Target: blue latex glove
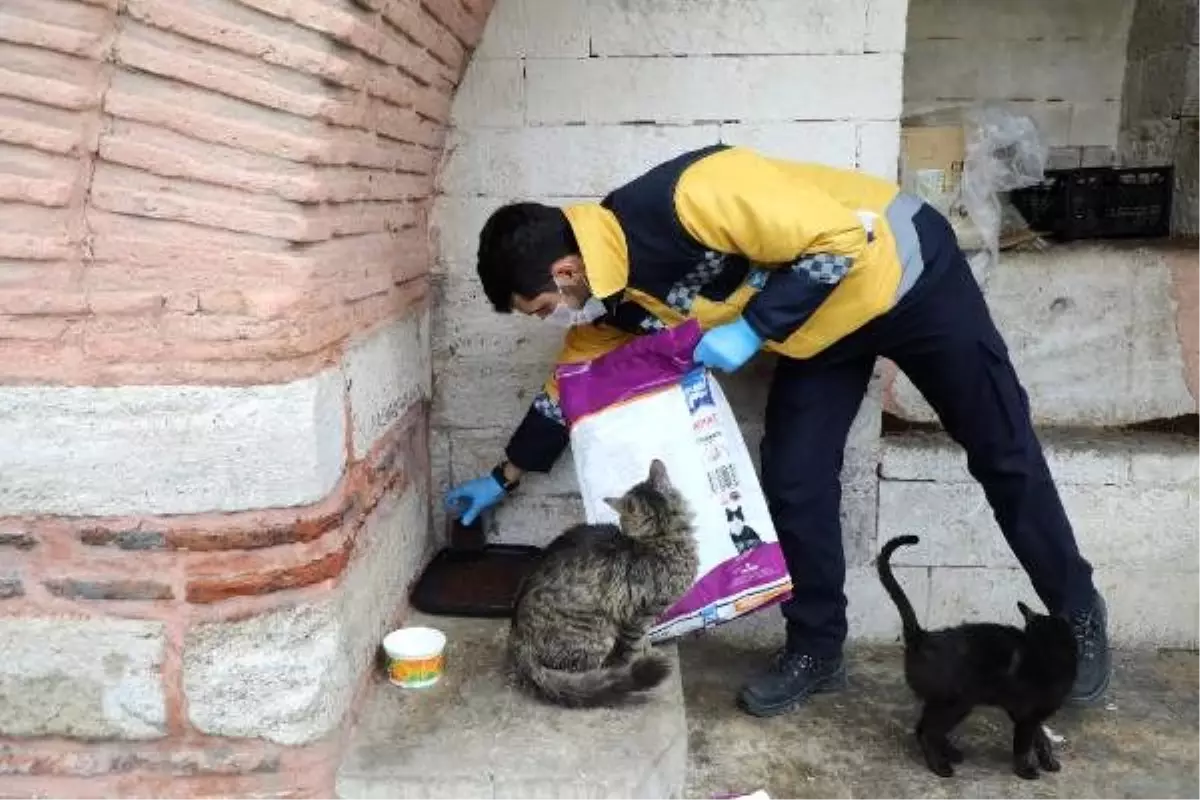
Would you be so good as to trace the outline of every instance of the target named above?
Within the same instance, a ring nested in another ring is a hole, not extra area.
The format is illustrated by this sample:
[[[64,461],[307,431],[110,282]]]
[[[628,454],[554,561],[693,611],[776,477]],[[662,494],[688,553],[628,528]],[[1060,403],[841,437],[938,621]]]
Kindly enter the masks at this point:
[[[445,496],[445,507],[452,514],[459,517],[464,525],[471,525],[482,512],[500,502],[506,494],[504,489],[490,473],[452,488]]]
[[[735,371],[745,364],[762,346],[763,340],[741,316],[736,321],[713,329],[705,333],[699,342],[693,354],[694,361],[707,367],[727,372]]]

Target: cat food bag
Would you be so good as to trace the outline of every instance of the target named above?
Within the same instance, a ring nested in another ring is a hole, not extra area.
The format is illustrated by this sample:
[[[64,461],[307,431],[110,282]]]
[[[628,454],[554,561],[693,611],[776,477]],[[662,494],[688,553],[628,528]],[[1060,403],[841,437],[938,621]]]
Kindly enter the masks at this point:
[[[701,334],[698,324],[691,320],[682,326],[640,338],[591,362],[558,366],[557,374],[562,410],[568,423],[575,468],[589,523],[617,523],[616,515],[603,498],[618,496],[643,478],[652,459],[662,459],[672,484],[684,495],[694,511],[700,565],[694,586],[658,619],[648,635],[656,642],[722,623],[786,599],[792,586],[769,512],[748,451],[729,404],[712,375],[690,358]]]

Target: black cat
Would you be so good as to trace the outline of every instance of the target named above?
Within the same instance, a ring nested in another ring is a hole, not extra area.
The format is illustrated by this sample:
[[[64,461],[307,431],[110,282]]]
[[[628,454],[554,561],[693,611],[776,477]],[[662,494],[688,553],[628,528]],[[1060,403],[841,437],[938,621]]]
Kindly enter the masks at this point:
[[[963,761],[963,753],[950,743],[947,736],[977,705],[1003,708],[1014,722],[1013,767],[1016,774],[1024,779],[1037,779],[1040,769],[1056,772],[1061,768],[1042,724],[1062,706],[1076,677],[1077,661],[1075,643],[1067,620],[1032,612],[1023,602],[1017,605],[1025,621],[1025,628],[989,623],[970,623],[933,631],[921,629],[911,605],[892,573],[889,561],[897,547],[919,543],[917,536],[901,536],[886,542],[877,561],[879,577],[898,609],[903,623],[906,682],[924,704],[915,732],[928,767],[943,778],[954,775],[952,764]]]
[[[745,524],[742,507],[738,506],[734,509],[726,508],[725,512],[730,528],[730,537],[740,555],[759,546],[763,543],[754,529]]]

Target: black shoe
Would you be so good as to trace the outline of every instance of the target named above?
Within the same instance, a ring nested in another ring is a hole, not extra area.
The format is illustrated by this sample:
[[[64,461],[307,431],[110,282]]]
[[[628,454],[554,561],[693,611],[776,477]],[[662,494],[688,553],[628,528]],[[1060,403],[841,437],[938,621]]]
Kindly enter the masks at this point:
[[[1098,703],[1103,697],[1108,688],[1112,672],[1110,652],[1107,633],[1107,609],[1103,598],[1096,592],[1089,608],[1073,613],[1068,617],[1075,637],[1078,657],[1077,676],[1068,699],[1072,704],[1088,706]]]
[[[836,691],[846,686],[846,671],[841,655],[830,658],[820,658],[784,648],[777,652],[766,670],[750,679],[738,695],[738,704],[743,710],[752,715],[760,717],[774,716],[788,711],[799,705],[815,693]]]

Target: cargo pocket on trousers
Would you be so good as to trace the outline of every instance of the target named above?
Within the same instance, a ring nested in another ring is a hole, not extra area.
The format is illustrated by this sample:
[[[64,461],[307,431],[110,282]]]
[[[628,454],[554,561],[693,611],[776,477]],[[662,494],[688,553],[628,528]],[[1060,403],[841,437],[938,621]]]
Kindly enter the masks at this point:
[[[990,392],[996,404],[999,415],[1004,418],[1005,432],[1011,438],[1023,438],[1030,425],[1029,419],[1031,412],[1027,394],[1021,385],[1007,349],[1003,341],[979,340],[986,392]]]

